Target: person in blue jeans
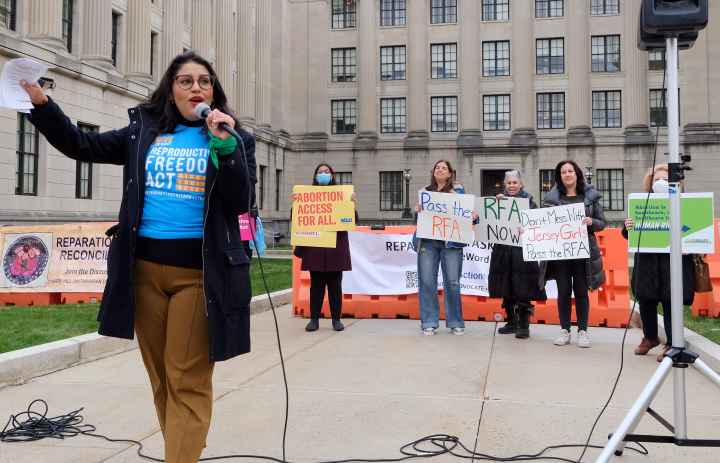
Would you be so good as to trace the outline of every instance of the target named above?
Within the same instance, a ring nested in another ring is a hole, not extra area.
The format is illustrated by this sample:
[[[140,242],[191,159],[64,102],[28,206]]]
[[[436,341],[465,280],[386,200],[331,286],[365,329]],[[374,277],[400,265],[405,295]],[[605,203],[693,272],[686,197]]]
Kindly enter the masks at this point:
[[[421,328],[424,335],[435,335],[439,325],[439,305],[437,292],[438,270],[440,265],[443,274],[444,300],[447,327],[454,335],[464,335],[465,325],[463,318],[460,290],[460,279],[462,271],[464,243],[450,242],[421,238],[416,238],[414,241],[418,259],[419,300],[420,304]],[[456,181],[456,173],[448,160],[440,160],[432,167],[430,184],[423,189],[429,191],[461,194],[465,193],[464,187]],[[473,219],[477,220],[477,215],[473,212]],[[419,204],[415,211],[420,212]]]

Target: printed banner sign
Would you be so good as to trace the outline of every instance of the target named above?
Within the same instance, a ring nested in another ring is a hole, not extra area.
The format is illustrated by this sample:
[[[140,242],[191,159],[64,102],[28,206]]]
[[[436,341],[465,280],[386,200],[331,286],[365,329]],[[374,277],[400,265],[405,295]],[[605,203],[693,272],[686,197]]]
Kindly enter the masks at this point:
[[[296,246],[319,247],[332,248],[336,248],[336,240],[337,232],[331,231],[293,231],[291,234],[291,245]]]
[[[522,236],[523,256],[525,261],[539,261],[577,259],[590,257],[587,226],[582,223],[585,216],[585,209],[582,203],[546,208],[521,210],[523,232]]]
[[[417,232],[417,237],[443,241],[457,242],[471,244],[475,241],[472,220],[472,215],[475,197],[473,195],[432,192],[419,190],[419,205],[421,209],[418,215]]]
[[[292,214],[292,231],[350,231],[355,229],[355,205],[351,198],[354,190],[352,185],[330,186],[310,186],[296,185],[293,189],[294,199]]]
[[[648,200],[648,193],[631,193],[628,198],[628,205],[629,217],[635,221],[634,228],[628,232],[628,248],[630,252],[636,252],[640,243],[640,252],[649,253],[670,253],[669,208],[669,195],[664,193],[651,193]],[[681,193],[681,213],[682,253],[714,254],[714,234],[713,230],[714,208],[714,197],[713,193]]]
[[[479,216],[479,222],[475,228],[476,240],[486,242],[521,247],[521,220],[520,211],[529,209],[529,198],[504,197],[499,199],[495,197],[476,197],[475,208]]]
[[[103,292],[107,270],[107,256],[111,238],[106,236],[105,231],[115,223],[83,223],[77,224],[27,226],[9,226],[0,228],[0,249],[2,249],[2,272],[0,276],[0,292]]]

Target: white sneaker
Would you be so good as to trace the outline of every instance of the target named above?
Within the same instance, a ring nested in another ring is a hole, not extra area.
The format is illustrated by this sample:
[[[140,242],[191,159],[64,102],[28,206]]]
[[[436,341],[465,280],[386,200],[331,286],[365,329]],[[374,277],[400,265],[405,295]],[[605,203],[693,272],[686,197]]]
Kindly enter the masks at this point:
[[[578,347],[583,348],[587,348],[591,347],[591,343],[589,335],[587,331],[585,330],[580,330],[578,333],[578,338],[577,343]]]
[[[571,340],[571,335],[569,331],[562,328],[560,336],[554,340],[554,345],[558,346],[562,346],[570,344]]]
[[[465,334],[465,329],[461,327],[455,327],[451,329],[452,334],[460,336]]]
[[[431,336],[436,334],[436,329],[431,327],[427,328],[424,328],[422,331],[425,336]]]

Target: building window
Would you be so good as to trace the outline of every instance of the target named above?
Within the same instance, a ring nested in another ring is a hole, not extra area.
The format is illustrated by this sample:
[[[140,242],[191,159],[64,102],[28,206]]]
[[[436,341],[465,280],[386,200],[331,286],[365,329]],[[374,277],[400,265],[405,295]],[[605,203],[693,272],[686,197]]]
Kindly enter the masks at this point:
[[[112,20],[111,43],[111,56],[112,64],[117,67],[118,62],[117,59],[117,54],[118,40],[120,21],[120,14],[113,12],[112,15]]]
[[[18,113],[18,148],[17,153],[18,157],[16,194],[21,195],[37,195],[38,171],[38,162],[39,154],[38,150],[39,140],[39,134],[35,127],[31,124],[27,115],[22,113]]]
[[[158,74],[155,69],[156,65],[155,61],[156,61],[157,40],[158,34],[154,32],[151,32],[150,49],[150,75],[154,77]]]
[[[457,78],[457,43],[447,43],[445,44],[431,44],[431,79],[452,79]]]
[[[356,48],[333,48],[331,51],[331,73],[333,82],[352,82],[356,81],[357,71]]]
[[[259,209],[260,210],[264,209],[265,187],[266,183],[266,176],[267,166],[259,165],[258,190],[257,200],[257,204]]]
[[[81,161],[76,161],[76,188],[75,197],[79,199],[92,199],[92,177],[93,165],[91,162]],[[83,132],[99,132],[99,127],[97,126],[78,122],[78,128]]]
[[[562,91],[555,93],[537,93],[537,129],[561,129],[565,127],[565,95]]]
[[[487,131],[510,130],[511,126],[511,118],[510,95],[487,95],[483,97],[483,130]]]
[[[648,56],[649,60],[648,64],[651,71],[664,71],[666,64],[666,58],[665,49],[653,49],[648,51]]]
[[[510,8],[509,6],[510,0],[483,0],[482,5],[482,21],[509,21],[509,16]]]
[[[554,184],[554,169],[540,169],[539,174],[539,179],[540,191],[539,189],[540,197],[540,201],[541,205],[546,195],[552,188]]]
[[[356,0],[332,0],[332,29],[339,29],[352,28],[356,27]]]
[[[510,41],[493,41],[491,42],[483,42],[483,76],[489,77],[500,76],[510,76]]]
[[[17,16],[16,0],[0,0],[0,23],[6,27],[7,29],[14,30],[16,29],[16,14]]]
[[[331,103],[332,125],[332,134],[351,134],[355,133],[357,117],[357,101],[354,99],[349,99],[347,100],[332,100]]]
[[[395,171],[391,172],[379,172],[380,188],[380,211],[398,211],[403,209],[403,196],[402,192],[403,180],[403,171]]]
[[[622,126],[621,111],[621,91],[592,91],[592,126],[598,128],[616,128]]]
[[[619,15],[619,0],[592,0],[591,5],[591,15],[595,16],[602,15]]]
[[[662,89],[650,89],[650,99],[649,103],[650,109],[650,122],[652,127],[667,127],[666,91]],[[679,109],[679,103],[678,105],[678,111]]]
[[[431,0],[431,24],[453,23],[457,23],[457,0]]]
[[[535,16],[538,18],[561,17],[564,16],[564,0],[535,0]]]
[[[335,172],[335,181],[337,185],[352,185],[352,172]]]
[[[406,47],[404,46],[385,46],[380,48],[380,57],[381,67],[380,71],[381,75],[381,80],[406,80]]]
[[[592,36],[591,41],[592,55],[591,53],[592,68],[592,72],[619,72],[621,68],[620,63],[620,35],[608,35],[606,36]]]
[[[457,132],[457,96],[443,96],[441,97],[431,97],[431,128],[433,132]]]
[[[620,211],[624,210],[624,173],[623,169],[596,169],[596,185],[601,195],[601,204],[605,210]]]
[[[276,169],[275,182],[275,210],[278,211],[280,210],[280,201],[281,193],[282,177],[283,171],[279,169]]]
[[[63,0],[62,19],[62,38],[68,51],[68,52],[72,52],[72,40],[73,18],[73,12],[74,0]]]
[[[406,106],[406,98],[384,98],[380,100],[381,104],[381,133],[403,133],[407,131],[407,125],[406,121],[407,117]]]
[[[406,24],[406,0],[380,0],[380,26],[402,26]]]
[[[536,39],[536,74],[540,75],[545,74],[564,74],[564,38],[553,38],[551,39]]]

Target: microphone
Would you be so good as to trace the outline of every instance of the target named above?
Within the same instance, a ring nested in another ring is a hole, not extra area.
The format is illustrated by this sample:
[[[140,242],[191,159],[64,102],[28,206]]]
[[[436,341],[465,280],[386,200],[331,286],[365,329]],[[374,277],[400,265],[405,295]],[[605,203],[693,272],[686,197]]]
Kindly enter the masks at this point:
[[[206,120],[208,116],[211,111],[211,109],[209,105],[205,103],[199,103],[194,109],[194,114],[200,119]],[[240,135],[230,126],[223,122],[224,123],[217,124],[219,128],[227,132],[242,142]]]

